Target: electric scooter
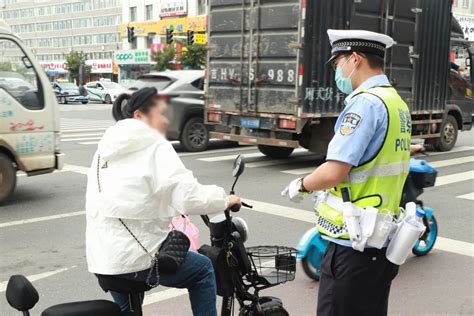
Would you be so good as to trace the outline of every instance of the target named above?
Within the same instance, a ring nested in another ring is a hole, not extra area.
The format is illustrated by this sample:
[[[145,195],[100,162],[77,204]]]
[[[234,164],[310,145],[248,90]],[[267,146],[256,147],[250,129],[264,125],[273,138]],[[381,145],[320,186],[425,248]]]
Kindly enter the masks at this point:
[[[285,316],[289,315],[283,306],[281,299],[269,296],[259,296],[260,291],[290,281],[294,280],[296,271],[296,258],[297,252],[295,248],[280,246],[259,246],[244,248],[248,237],[248,228],[246,222],[238,217],[231,217],[229,210],[224,213],[214,217],[202,216],[204,223],[208,226],[210,233],[211,245],[204,245],[199,249],[200,253],[210,258],[213,264],[216,275],[217,291],[218,295],[223,297],[222,301],[221,316],[229,316],[234,314],[234,302],[237,301],[239,305],[239,315],[262,316]],[[243,157],[239,155],[234,162],[233,174],[234,182],[230,193],[234,195],[234,189],[238,179],[244,170],[244,162]],[[250,208],[252,207],[242,202],[242,206]],[[234,212],[239,210],[233,209]]]
[[[412,250],[413,254],[417,256],[423,256],[429,253],[432,249],[435,243],[438,232],[438,227],[432,208],[424,205],[423,201],[417,198],[423,193],[425,188],[434,186],[437,175],[437,170],[430,166],[428,162],[424,160],[419,160],[412,158],[410,161],[410,170],[403,191],[401,206],[405,206],[409,202],[415,202],[418,208],[424,209],[425,214],[423,221],[426,229],[414,246]],[[302,263],[303,269],[308,276],[315,280],[319,280],[321,271],[321,262],[329,242],[321,237],[321,235],[316,228],[311,228],[301,238],[296,247],[299,251],[298,256]]]

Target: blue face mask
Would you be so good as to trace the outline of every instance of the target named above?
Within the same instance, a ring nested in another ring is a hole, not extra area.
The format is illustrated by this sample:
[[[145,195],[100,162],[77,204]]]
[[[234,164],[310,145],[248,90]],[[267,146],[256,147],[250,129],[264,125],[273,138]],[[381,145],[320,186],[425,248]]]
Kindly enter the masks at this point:
[[[351,78],[355,70],[355,69],[352,71],[348,78],[345,78],[342,72],[342,70],[345,65],[352,57],[352,55],[342,66],[338,67],[337,67],[335,75],[335,81],[337,86],[339,90],[345,94],[349,94],[353,91]]]

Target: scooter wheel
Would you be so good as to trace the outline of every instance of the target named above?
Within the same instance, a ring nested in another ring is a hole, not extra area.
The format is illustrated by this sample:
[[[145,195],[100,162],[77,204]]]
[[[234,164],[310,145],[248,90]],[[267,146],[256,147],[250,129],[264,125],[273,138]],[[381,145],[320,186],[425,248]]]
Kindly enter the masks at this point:
[[[240,311],[239,316],[290,316],[283,306],[283,302],[278,298],[270,296],[266,296],[259,298],[259,300],[261,311],[258,311],[255,304],[251,310]]]
[[[316,281],[320,281],[321,271],[320,267],[316,267],[313,263],[311,259],[313,256],[312,252],[316,250],[312,249],[311,249],[307,255],[301,260],[304,272],[305,272],[307,276]]]
[[[433,214],[427,214],[424,220],[426,226],[427,224],[427,232],[417,241],[415,245],[412,249],[412,253],[417,256],[423,256],[428,254],[432,249],[435,243],[437,237],[438,229],[437,222]]]

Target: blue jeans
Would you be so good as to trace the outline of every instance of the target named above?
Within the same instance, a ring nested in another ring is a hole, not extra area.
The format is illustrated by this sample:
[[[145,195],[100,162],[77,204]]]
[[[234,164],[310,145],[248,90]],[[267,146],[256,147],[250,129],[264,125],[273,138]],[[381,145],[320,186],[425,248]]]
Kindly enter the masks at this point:
[[[176,274],[168,275],[163,274],[159,276],[159,284],[166,287],[183,288],[187,288],[189,293],[193,314],[195,316],[217,316],[216,303],[216,285],[215,276],[212,264],[209,258],[194,252],[188,252],[185,260]],[[123,294],[111,291],[111,294],[115,302],[120,306],[121,310],[125,312],[130,310],[128,296]],[[139,272],[117,275],[126,279],[136,281],[146,281],[149,271],[148,269]],[[156,282],[156,276],[154,272],[150,281],[152,284]]]

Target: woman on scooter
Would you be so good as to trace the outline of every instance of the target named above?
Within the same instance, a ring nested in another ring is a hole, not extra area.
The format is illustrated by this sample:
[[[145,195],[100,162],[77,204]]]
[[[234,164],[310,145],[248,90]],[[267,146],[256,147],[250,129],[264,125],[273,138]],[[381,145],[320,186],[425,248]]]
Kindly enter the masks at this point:
[[[166,116],[167,103],[165,98],[158,96],[158,91],[154,88],[143,88],[132,95],[122,111],[124,119],[120,120],[106,131],[98,145],[88,176],[86,200],[87,227],[86,232],[86,245],[88,268],[90,272],[103,275],[112,275],[135,281],[146,282],[151,265],[150,254],[155,254],[161,243],[168,235],[168,227],[173,217],[182,214],[206,214],[219,212],[241,203],[238,196],[227,196],[223,188],[212,185],[201,185],[192,174],[183,164],[171,144],[165,137],[169,122]],[[188,289],[194,315],[216,315],[216,296],[215,277],[211,262],[207,257],[190,251],[176,274],[156,276],[150,283],[158,282],[162,286]],[[112,291],[113,298],[123,311],[131,310],[127,296]],[[145,252],[118,219],[121,219],[149,253]]]

